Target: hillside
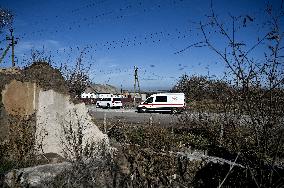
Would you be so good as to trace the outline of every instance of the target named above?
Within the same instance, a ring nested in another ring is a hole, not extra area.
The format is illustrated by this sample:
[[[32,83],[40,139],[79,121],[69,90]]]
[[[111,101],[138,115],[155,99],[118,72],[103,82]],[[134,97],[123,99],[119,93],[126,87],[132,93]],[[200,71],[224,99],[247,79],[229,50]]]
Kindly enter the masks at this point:
[[[106,84],[107,85],[99,84],[91,84],[91,88],[94,92],[99,93],[120,93],[119,89],[118,89],[114,86]]]

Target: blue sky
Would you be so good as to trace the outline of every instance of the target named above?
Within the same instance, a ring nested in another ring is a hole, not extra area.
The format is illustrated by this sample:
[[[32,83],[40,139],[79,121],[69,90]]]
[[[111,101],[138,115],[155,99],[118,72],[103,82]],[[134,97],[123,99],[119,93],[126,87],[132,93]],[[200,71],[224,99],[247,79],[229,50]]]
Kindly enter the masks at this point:
[[[51,55],[55,65],[66,64],[72,66],[82,50],[86,48],[83,61],[84,65],[91,65],[90,75],[94,83],[109,84],[129,89],[133,88],[133,67],[138,65],[141,88],[145,90],[152,89],[168,89],[172,87],[183,73],[205,75],[209,74],[221,77],[226,70],[223,64],[214,53],[205,48],[195,48],[176,53],[191,44],[200,40],[200,35],[196,30],[195,22],[203,21],[210,7],[210,1],[206,0],[83,0],[79,1],[69,0],[1,0],[1,7],[9,8],[15,15],[14,28],[16,37],[20,37],[16,49],[16,54],[19,65],[23,65],[30,57],[31,49],[44,50],[46,55]],[[222,17],[224,23],[229,22],[229,13],[233,15],[256,15],[261,21],[266,1],[256,0],[241,0],[237,1],[213,0],[216,13]],[[248,30],[251,32],[240,33],[240,37],[247,41],[259,34],[254,30]],[[280,6],[281,0],[270,1],[273,5]],[[8,55],[2,66],[10,66]],[[0,40],[5,39],[7,32],[0,35]],[[3,42],[0,44],[3,49],[7,43]]]

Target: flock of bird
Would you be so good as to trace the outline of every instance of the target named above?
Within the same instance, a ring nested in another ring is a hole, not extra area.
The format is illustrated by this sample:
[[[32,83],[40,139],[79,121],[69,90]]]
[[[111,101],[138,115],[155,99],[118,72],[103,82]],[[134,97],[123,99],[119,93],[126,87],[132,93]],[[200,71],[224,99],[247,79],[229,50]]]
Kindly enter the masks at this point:
[[[183,6],[184,0],[169,0],[158,2],[151,2],[151,7],[146,2],[141,0],[131,1],[126,1],[119,7],[111,7],[113,8],[105,11],[102,7],[110,0],[91,0],[80,6],[69,11],[70,15],[55,15],[52,17],[40,18],[40,20],[30,24],[39,29],[29,32],[20,34],[19,41],[35,37],[38,38],[48,35],[52,36],[63,32],[68,35],[68,32],[77,32],[82,28],[93,27],[100,22],[117,22],[139,14],[145,14],[161,10],[164,8],[176,6]],[[98,51],[109,51],[122,48],[131,48],[146,45],[158,45],[163,42],[178,40],[184,40],[192,36],[191,29],[184,26],[180,28],[172,28],[162,29],[159,31],[132,33],[124,37],[112,40],[96,42],[85,42],[85,46],[84,55],[89,57],[91,61],[95,62],[94,57]],[[154,71],[152,71],[148,68],[154,69],[157,65],[147,65],[147,67],[139,67],[139,75],[142,80],[160,80],[169,79],[169,77],[159,75]],[[82,52],[82,46],[72,46],[72,43],[69,47],[65,47],[47,52],[51,56],[66,56],[69,58],[78,52]],[[124,67],[122,68],[116,68],[96,70],[94,74],[104,74],[109,76],[108,82],[113,74],[127,74],[133,77],[133,67]],[[55,27],[39,28],[42,26],[50,22],[62,22]],[[70,21],[64,21],[64,16],[71,16],[75,17]],[[188,67],[180,64],[179,65],[177,70],[182,71]],[[30,54],[24,54],[24,60],[28,61]],[[83,15],[87,12],[97,12],[91,16],[87,15]],[[185,50],[180,50],[174,54],[178,54]],[[98,7],[100,8],[98,12]]]

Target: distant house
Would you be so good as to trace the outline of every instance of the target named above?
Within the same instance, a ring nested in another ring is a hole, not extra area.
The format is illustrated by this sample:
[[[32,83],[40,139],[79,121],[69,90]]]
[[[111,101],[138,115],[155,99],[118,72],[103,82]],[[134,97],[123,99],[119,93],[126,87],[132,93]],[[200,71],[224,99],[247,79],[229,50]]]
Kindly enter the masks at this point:
[[[108,98],[114,96],[114,95],[119,97],[123,98],[123,95],[119,93],[117,89],[113,86],[109,85],[93,84],[89,86],[88,86],[85,91],[81,94],[81,98],[84,99],[93,99],[104,98]]]
[[[81,94],[81,98],[86,99],[84,98],[89,98],[96,99],[97,97],[98,96],[94,93],[85,93],[85,92]]]
[[[87,87],[85,91],[81,94],[81,98],[84,99],[90,98],[91,99],[96,99],[97,97],[97,95],[95,91],[92,87]]]
[[[133,100],[134,96],[134,92],[131,92],[127,90],[123,90],[121,94],[114,86],[108,85],[97,84],[93,84],[86,88],[86,90],[81,94],[81,98],[86,100],[89,99],[96,100],[99,98],[109,98],[113,96],[115,96],[126,99]],[[141,97],[136,91],[135,95],[135,99],[141,100],[142,101],[146,100],[147,94],[145,93],[141,93]]]
[[[105,93],[97,93],[97,98],[110,98],[115,97],[118,98],[116,97],[120,98],[124,98],[124,96],[120,94]]]

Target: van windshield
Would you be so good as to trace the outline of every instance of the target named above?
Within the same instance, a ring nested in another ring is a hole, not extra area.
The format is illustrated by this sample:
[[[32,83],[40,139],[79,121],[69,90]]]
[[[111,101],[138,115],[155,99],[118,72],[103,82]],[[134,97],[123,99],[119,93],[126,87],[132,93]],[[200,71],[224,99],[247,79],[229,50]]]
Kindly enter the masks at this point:
[[[144,103],[144,104],[153,103],[153,97],[149,97]]]
[[[102,99],[98,99],[101,101],[111,101],[111,98],[100,98]]]
[[[121,98],[113,98],[113,101],[121,101]]]

